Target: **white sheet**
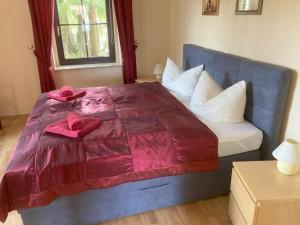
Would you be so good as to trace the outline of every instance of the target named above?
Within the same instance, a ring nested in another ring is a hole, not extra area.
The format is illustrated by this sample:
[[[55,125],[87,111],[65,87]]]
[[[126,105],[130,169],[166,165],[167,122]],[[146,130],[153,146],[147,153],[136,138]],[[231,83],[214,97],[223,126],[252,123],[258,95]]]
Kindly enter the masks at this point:
[[[219,142],[218,151],[220,157],[238,154],[242,153],[256,150],[260,148],[263,139],[263,135],[262,131],[257,128],[249,122],[245,121],[240,123],[220,123],[208,121],[205,120],[196,115],[195,116],[205,124],[215,133],[218,138]],[[185,97],[181,95],[174,92],[170,93],[175,96],[179,101],[189,109],[190,99],[189,97]]]

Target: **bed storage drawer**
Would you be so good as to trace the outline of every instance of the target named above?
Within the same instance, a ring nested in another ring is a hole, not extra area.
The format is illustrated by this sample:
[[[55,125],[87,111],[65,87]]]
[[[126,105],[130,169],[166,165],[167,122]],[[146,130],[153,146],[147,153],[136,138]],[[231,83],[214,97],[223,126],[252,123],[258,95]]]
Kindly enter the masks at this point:
[[[231,192],[235,201],[239,208],[241,213],[247,224],[248,225],[252,225],[254,224],[255,214],[256,207],[254,202],[251,197],[242,181],[234,168],[232,172],[231,187]]]

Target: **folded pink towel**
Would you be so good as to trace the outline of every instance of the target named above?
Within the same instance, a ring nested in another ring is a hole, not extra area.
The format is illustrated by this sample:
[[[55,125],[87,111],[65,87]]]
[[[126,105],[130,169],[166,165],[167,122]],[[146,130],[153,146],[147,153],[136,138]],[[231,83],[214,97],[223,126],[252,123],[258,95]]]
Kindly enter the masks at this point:
[[[86,91],[84,90],[75,90],[74,88],[73,92],[73,96],[69,97],[63,97],[60,95],[60,91],[59,90],[53,91],[48,93],[48,97],[52,99],[53,99],[65,102],[73,100],[77,98],[82,97],[86,95]]]
[[[72,112],[70,113],[69,113],[67,117],[69,130],[76,131],[83,129],[84,125],[82,118],[79,114]]]
[[[68,120],[69,119],[65,119],[49,125],[43,130],[49,133],[58,134],[64,136],[73,138],[77,138],[85,135],[95,129],[99,126],[101,122],[100,119],[96,118],[83,118],[82,116],[82,120],[84,125],[82,129],[81,130],[73,131],[69,129]]]
[[[64,87],[60,88],[60,93],[61,97],[72,97],[74,95],[74,91],[72,87],[68,86],[62,86]]]

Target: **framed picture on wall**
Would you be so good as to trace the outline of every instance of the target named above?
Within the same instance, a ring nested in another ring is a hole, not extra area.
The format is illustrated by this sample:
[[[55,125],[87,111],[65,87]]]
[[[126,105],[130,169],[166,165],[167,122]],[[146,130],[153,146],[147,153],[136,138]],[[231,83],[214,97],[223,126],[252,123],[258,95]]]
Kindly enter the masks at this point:
[[[263,0],[237,0],[236,5],[236,14],[239,15],[253,15],[258,14],[259,16],[262,12]]]
[[[202,15],[218,15],[219,13],[219,0],[203,0],[202,5]]]

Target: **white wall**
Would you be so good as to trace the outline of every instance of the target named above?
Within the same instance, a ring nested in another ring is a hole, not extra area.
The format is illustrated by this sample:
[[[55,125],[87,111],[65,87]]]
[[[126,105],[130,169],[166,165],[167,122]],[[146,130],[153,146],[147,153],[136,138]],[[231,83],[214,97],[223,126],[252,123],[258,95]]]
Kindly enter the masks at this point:
[[[57,88],[59,88],[66,84],[70,85],[73,87],[91,87],[104,86],[118,85],[123,83],[122,68],[121,66],[110,66],[108,67],[95,68],[79,69],[75,69],[59,70],[55,71],[54,76],[55,83]]]
[[[33,43],[33,39],[31,23],[29,15],[29,11],[26,0],[2,0],[0,3],[0,25],[1,29],[0,40],[1,45],[0,50],[0,116],[7,115],[25,114],[30,112],[36,98],[40,92],[38,75],[36,62],[32,50],[28,49],[29,44]]]
[[[137,60],[138,76],[153,76],[153,68],[156,63],[160,63],[164,64],[169,53],[170,42],[170,26],[171,14],[170,6],[173,0],[133,0],[134,25],[135,31],[135,38],[139,44],[137,51]]]
[[[172,13],[173,18],[171,32],[171,56],[180,64],[182,60],[182,47],[184,43],[190,43],[213,49],[235,54],[253,59],[272,63],[288,67],[294,70],[294,77],[292,87],[291,98],[289,104],[290,112],[286,116],[286,131],[282,136],[298,139],[300,142],[300,130],[299,126],[300,122],[300,84],[297,80],[300,67],[300,1],[296,0],[264,0],[263,9],[263,14],[260,16],[255,15],[239,16],[235,15],[235,6],[236,0],[230,0],[220,1],[220,9],[219,16],[201,16],[202,0],[173,0]]]

